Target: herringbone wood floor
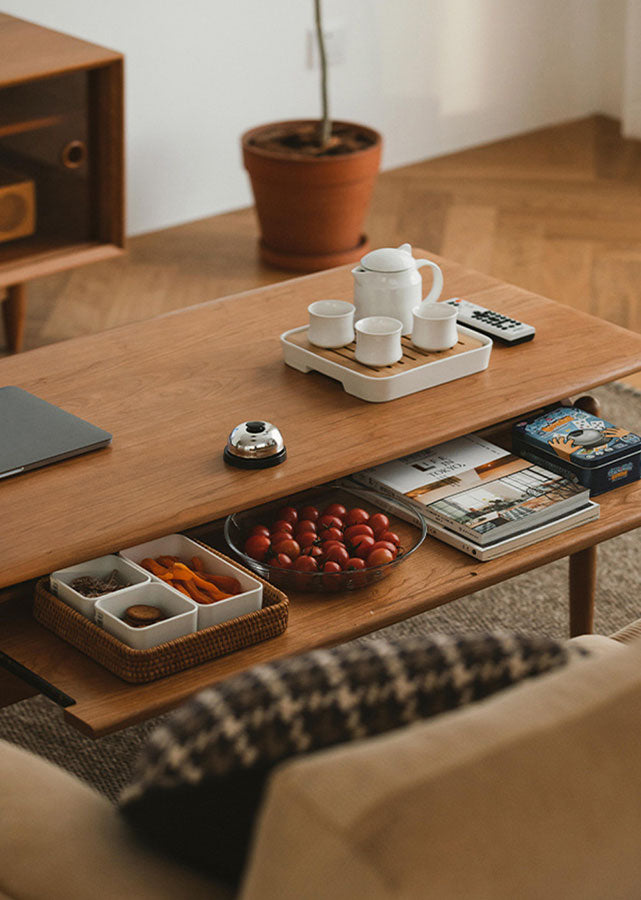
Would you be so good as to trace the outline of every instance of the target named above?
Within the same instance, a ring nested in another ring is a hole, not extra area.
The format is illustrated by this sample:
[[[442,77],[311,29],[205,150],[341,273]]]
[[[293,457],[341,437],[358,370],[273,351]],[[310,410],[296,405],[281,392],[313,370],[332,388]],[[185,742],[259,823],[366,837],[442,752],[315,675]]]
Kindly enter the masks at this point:
[[[378,181],[367,228],[373,246],[393,246],[406,241],[637,331],[641,331],[641,142],[622,139],[616,121],[598,115],[383,173]],[[29,288],[29,304],[25,346],[29,348],[93,332],[290,277],[288,273],[268,269],[257,260],[254,210],[247,208],[130,240],[128,256],[34,282]],[[641,387],[641,376],[631,381]]]

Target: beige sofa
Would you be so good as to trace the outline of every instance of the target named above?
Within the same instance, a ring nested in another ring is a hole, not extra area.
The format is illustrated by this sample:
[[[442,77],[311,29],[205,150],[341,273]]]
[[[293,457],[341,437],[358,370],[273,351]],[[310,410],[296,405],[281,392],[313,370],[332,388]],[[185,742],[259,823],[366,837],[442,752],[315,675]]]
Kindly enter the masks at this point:
[[[594,654],[554,673],[521,684],[485,700],[406,729],[283,764],[273,776],[256,830],[253,850],[239,895],[244,900],[377,900],[381,898],[531,900],[641,898],[641,623],[610,638],[592,636],[582,639]],[[65,772],[5,743],[0,745],[0,900],[125,900],[194,900],[232,896],[225,888],[143,848],[108,802]]]

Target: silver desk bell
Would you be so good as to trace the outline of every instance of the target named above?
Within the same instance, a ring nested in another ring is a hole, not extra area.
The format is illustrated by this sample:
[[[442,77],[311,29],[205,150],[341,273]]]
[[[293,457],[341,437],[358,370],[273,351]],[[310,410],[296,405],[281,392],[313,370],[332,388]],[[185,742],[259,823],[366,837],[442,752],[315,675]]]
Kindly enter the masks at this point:
[[[247,421],[235,427],[230,434],[223,455],[224,461],[229,464],[241,468],[252,469],[272,467],[285,461],[287,453],[283,438],[278,428],[269,422],[261,421]]]

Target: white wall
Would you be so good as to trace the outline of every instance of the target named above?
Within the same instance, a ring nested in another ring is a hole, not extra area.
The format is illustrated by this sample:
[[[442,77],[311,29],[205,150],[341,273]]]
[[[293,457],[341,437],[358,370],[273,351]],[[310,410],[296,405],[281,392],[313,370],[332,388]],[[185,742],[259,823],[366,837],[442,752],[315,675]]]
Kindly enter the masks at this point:
[[[352,119],[376,127],[385,135],[384,168],[389,168],[601,110],[616,114],[620,86],[613,65],[622,46],[622,0],[324,0],[324,22],[346,27],[346,62],[331,69],[330,84],[333,117]],[[318,116],[320,107],[317,74],[306,67],[306,33],[313,20],[313,0],[70,0],[3,0],[2,10],[122,51],[126,57],[128,232],[133,235],[251,204],[251,195],[239,152],[239,136],[247,127],[282,118]]]

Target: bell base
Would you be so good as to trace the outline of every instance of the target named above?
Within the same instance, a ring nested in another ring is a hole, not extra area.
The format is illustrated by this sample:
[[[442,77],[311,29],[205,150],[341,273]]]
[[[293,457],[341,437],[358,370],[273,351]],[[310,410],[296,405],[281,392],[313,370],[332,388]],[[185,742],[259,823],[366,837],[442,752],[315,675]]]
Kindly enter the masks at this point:
[[[224,462],[237,468],[250,469],[262,469],[276,466],[285,461],[287,457],[287,453],[286,448],[271,456],[262,458],[253,458],[241,457],[234,454],[225,446],[223,456]]]

